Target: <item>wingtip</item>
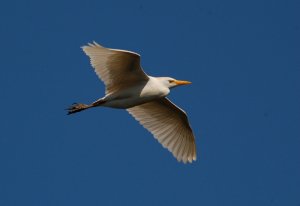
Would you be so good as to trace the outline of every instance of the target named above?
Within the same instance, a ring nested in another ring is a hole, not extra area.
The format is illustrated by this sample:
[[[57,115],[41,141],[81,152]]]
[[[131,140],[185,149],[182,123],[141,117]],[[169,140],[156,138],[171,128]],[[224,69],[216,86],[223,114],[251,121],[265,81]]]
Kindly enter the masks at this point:
[[[197,159],[195,152],[194,154],[188,156],[184,158],[182,158],[181,162],[182,160],[184,164],[188,163],[192,163],[196,161]],[[179,159],[178,161],[180,162]]]
[[[85,45],[80,47],[85,53],[87,48],[88,50],[89,46],[88,45]]]
[[[192,159],[177,159],[178,162],[182,162],[184,164],[191,164],[196,160]]]
[[[92,41],[92,43],[88,42],[87,45],[84,45],[80,47],[83,51],[85,51],[90,48],[98,48],[96,47],[101,48],[105,48],[99,44],[95,41]]]
[[[102,46],[95,41],[93,41],[93,43],[95,46],[102,47]]]

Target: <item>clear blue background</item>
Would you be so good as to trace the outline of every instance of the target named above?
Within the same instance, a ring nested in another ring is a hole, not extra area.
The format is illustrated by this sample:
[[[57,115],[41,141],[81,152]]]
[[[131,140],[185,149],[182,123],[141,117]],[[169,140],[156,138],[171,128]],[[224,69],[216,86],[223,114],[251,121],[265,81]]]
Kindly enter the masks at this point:
[[[13,0],[0,3],[0,51],[1,55],[0,68],[1,113],[0,118],[0,206],[120,205],[157,205],[254,206],[278,205],[299,206],[300,202],[300,39],[300,1],[255,0],[251,1],[228,0],[180,1],[27,1]],[[141,54],[143,67],[148,74],[155,76],[166,76],[193,81],[192,85],[173,89],[170,99],[187,111],[195,134],[198,152],[198,162],[185,165],[177,162],[163,147],[125,111],[99,108],[68,117],[64,109],[74,102],[90,103],[104,94],[104,87],[94,73],[80,47],[94,40],[108,47],[131,50]]]

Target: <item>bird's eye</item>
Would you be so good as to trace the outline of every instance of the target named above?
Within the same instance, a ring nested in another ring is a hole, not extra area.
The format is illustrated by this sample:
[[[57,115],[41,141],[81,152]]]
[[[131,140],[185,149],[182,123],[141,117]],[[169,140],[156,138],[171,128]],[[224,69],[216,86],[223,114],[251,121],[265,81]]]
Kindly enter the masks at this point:
[[[175,81],[173,80],[169,80],[168,79],[169,83],[173,83]]]

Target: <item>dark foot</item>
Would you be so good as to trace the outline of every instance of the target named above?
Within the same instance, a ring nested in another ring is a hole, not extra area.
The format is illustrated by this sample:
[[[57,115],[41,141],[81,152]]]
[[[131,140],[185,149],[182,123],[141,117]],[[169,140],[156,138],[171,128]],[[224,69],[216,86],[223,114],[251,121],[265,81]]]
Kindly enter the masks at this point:
[[[72,105],[68,108],[67,107],[68,113],[68,115],[79,112],[88,108],[89,108],[89,105],[79,103],[75,103]]]

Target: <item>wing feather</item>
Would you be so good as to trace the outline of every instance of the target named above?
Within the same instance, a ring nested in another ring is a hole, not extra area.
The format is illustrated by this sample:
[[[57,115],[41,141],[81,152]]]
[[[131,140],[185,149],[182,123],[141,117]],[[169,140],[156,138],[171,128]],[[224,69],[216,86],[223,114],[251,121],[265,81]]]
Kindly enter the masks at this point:
[[[150,132],[151,132],[158,141],[173,154],[176,159],[185,163],[187,162],[191,162],[196,160],[196,149],[194,136],[191,128],[188,121],[186,113],[166,98],[162,98],[157,100],[140,105],[127,109],[128,112],[138,121]]]
[[[112,93],[119,90],[130,86],[142,81],[146,81],[150,78],[145,74],[140,65],[140,55],[136,53],[128,51],[123,50],[111,49],[103,47],[97,43],[94,42],[82,47],[83,51],[89,56],[92,67],[94,68],[97,75],[104,83],[106,87],[106,93]]]

